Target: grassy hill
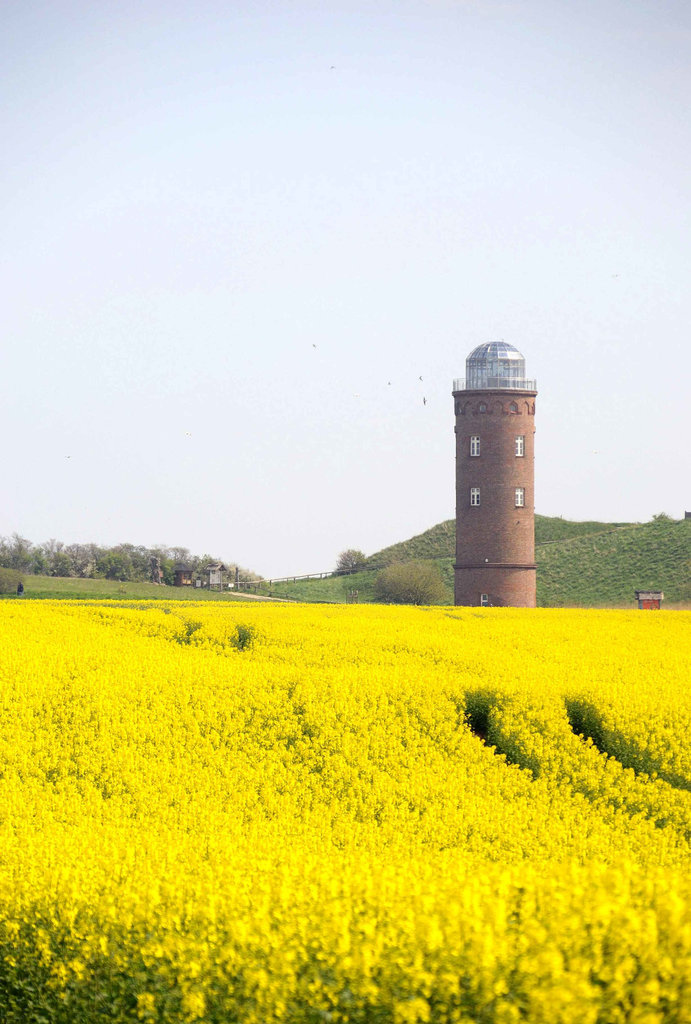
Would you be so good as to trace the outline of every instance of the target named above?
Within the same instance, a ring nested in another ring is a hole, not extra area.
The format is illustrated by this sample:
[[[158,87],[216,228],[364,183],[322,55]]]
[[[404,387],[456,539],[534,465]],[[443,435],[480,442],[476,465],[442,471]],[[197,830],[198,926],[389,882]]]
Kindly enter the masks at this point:
[[[379,569],[392,563],[417,559],[453,558],[455,551],[455,520],[451,519],[436,525],[424,532],[409,539],[390,546],[368,557],[366,564],[367,568]]]
[[[423,559],[454,558],[455,550],[455,519],[449,519],[410,539],[390,546],[368,557],[366,562],[367,568],[381,568],[393,562]],[[535,536],[536,546],[550,542],[570,539],[586,535],[611,531],[624,526],[637,525],[626,523],[608,523],[593,521],[578,522],[566,520],[560,517],[550,517],[535,515]]]
[[[589,607],[633,607],[634,591],[640,589],[662,589],[665,593],[665,604],[691,604],[691,520],[657,520],[644,524],[569,521],[559,517],[536,516],[536,558],[538,566],[538,605],[546,607],[576,606]],[[300,601],[344,602],[353,590],[357,590],[359,602],[372,601],[374,580],[378,569],[395,561],[407,561],[420,558],[434,560],[440,568],[447,590],[447,603],[453,602],[453,565],[455,534],[455,520],[447,520],[416,536],[375,553],[367,559],[365,571],[350,576],[273,585],[271,594]]]
[[[671,521],[662,520],[616,528],[608,531],[540,545],[536,552],[538,568],[538,603],[542,606],[632,606],[634,590],[657,589],[665,592],[665,605],[691,603],[691,520]]]

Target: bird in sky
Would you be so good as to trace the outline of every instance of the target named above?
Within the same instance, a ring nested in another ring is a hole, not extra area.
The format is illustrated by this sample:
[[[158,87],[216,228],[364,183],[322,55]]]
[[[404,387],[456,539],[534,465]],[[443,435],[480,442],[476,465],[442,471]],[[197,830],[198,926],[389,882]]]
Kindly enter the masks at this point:
[[[423,377],[421,376],[419,376],[419,380],[422,381],[423,379]]]
[[[426,407],[427,402],[426,397],[423,396],[423,405],[425,405]]]
[[[314,343],[312,343],[312,347],[316,349],[317,347],[318,346]]]

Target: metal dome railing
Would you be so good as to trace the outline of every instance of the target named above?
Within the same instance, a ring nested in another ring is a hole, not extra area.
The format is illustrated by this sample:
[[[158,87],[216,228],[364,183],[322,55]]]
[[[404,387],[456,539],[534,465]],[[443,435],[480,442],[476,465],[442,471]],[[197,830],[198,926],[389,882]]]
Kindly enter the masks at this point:
[[[453,386],[453,391],[501,389],[537,391],[537,380],[533,379],[504,376],[488,376],[483,380],[462,378],[454,379]]]

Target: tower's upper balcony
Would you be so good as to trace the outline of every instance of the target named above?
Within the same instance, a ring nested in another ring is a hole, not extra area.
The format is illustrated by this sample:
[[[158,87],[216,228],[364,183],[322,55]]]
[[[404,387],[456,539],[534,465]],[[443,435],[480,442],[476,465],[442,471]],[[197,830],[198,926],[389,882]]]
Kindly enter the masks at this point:
[[[526,378],[525,359],[515,347],[502,341],[486,343],[475,348],[466,359],[466,377],[454,380],[453,391],[498,389],[537,390],[535,379]]]
[[[453,391],[504,389],[511,389],[537,391],[537,379],[502,376],[489,376],[483,381],[465,378],[455,378],[453,382]]]

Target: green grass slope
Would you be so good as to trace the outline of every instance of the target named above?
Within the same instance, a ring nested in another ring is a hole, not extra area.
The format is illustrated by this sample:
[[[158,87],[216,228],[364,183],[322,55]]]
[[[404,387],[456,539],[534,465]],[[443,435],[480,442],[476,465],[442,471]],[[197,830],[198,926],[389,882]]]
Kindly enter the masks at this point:
[[[635,589],[662,589],[665,594],[665,605],[691,603],[691,520],[655,520],[646,524],[605,523],[596,521],[576,522],[554,517],[536,516],[536,558],[538,566],[538,605],[546,607],[578,606],[587,607],[633,607]],[[288,599],[317,602],[344,602],[352,590],[357,590],[359,603],[371,602],[377,569],[392,562],[423,558],[434,559],[441,571],[447,591],[446,604],[453,602],[453,578],[454,520],[448,520],[408,540],[386,548],[367,558],[367,570],[349,576],[274,585],[270,593]]]
[[[377,569],[395,562],[417,559],[453,558],[455,553],[455,519],[449,519],[408,540],[390,546],[368,557],[366,563],[367,568]],[[535,515],[535,537],[536,545],[597,533],[605,532],[635,524],[591,521],[580,522],[567,520],[560,517],[551,517]]]
[[[564,606],[608,607],[633,605],[635,590],[655,589],[665,591],[665,605],[691,602],[691,520],[662,521],[631,525],[592,535],[580,536],[539,546],[536,552],[538,568],[538,604],[545,607]]]
[[[535,514],[535,540],[536,546],[557,541],[568,540],[593,534],[610,532],[619,528],[638,525],[630,523],[611,523],[596,521],[574,521],[566,520],[561,517],[549,517]]]
[[[453,558],[455,551],[455,520],[450,519],[436,525],[424,532],[407,540],[390,546],[368,557],[365,563],[368,569],[379,569],[395,562],[402,562],[419,559]]]
[[[362,603],[370,603],[374,602],[373,585],[377,573],[374,569],[343,576],[334,576],[322,579],[300,580],[295,582],[277,583],[272,584],[270,589],[262,588],[261,592],[276,597],[314,603],[347,603],[353,599],[350,592],[357,591],[357,602]]]

